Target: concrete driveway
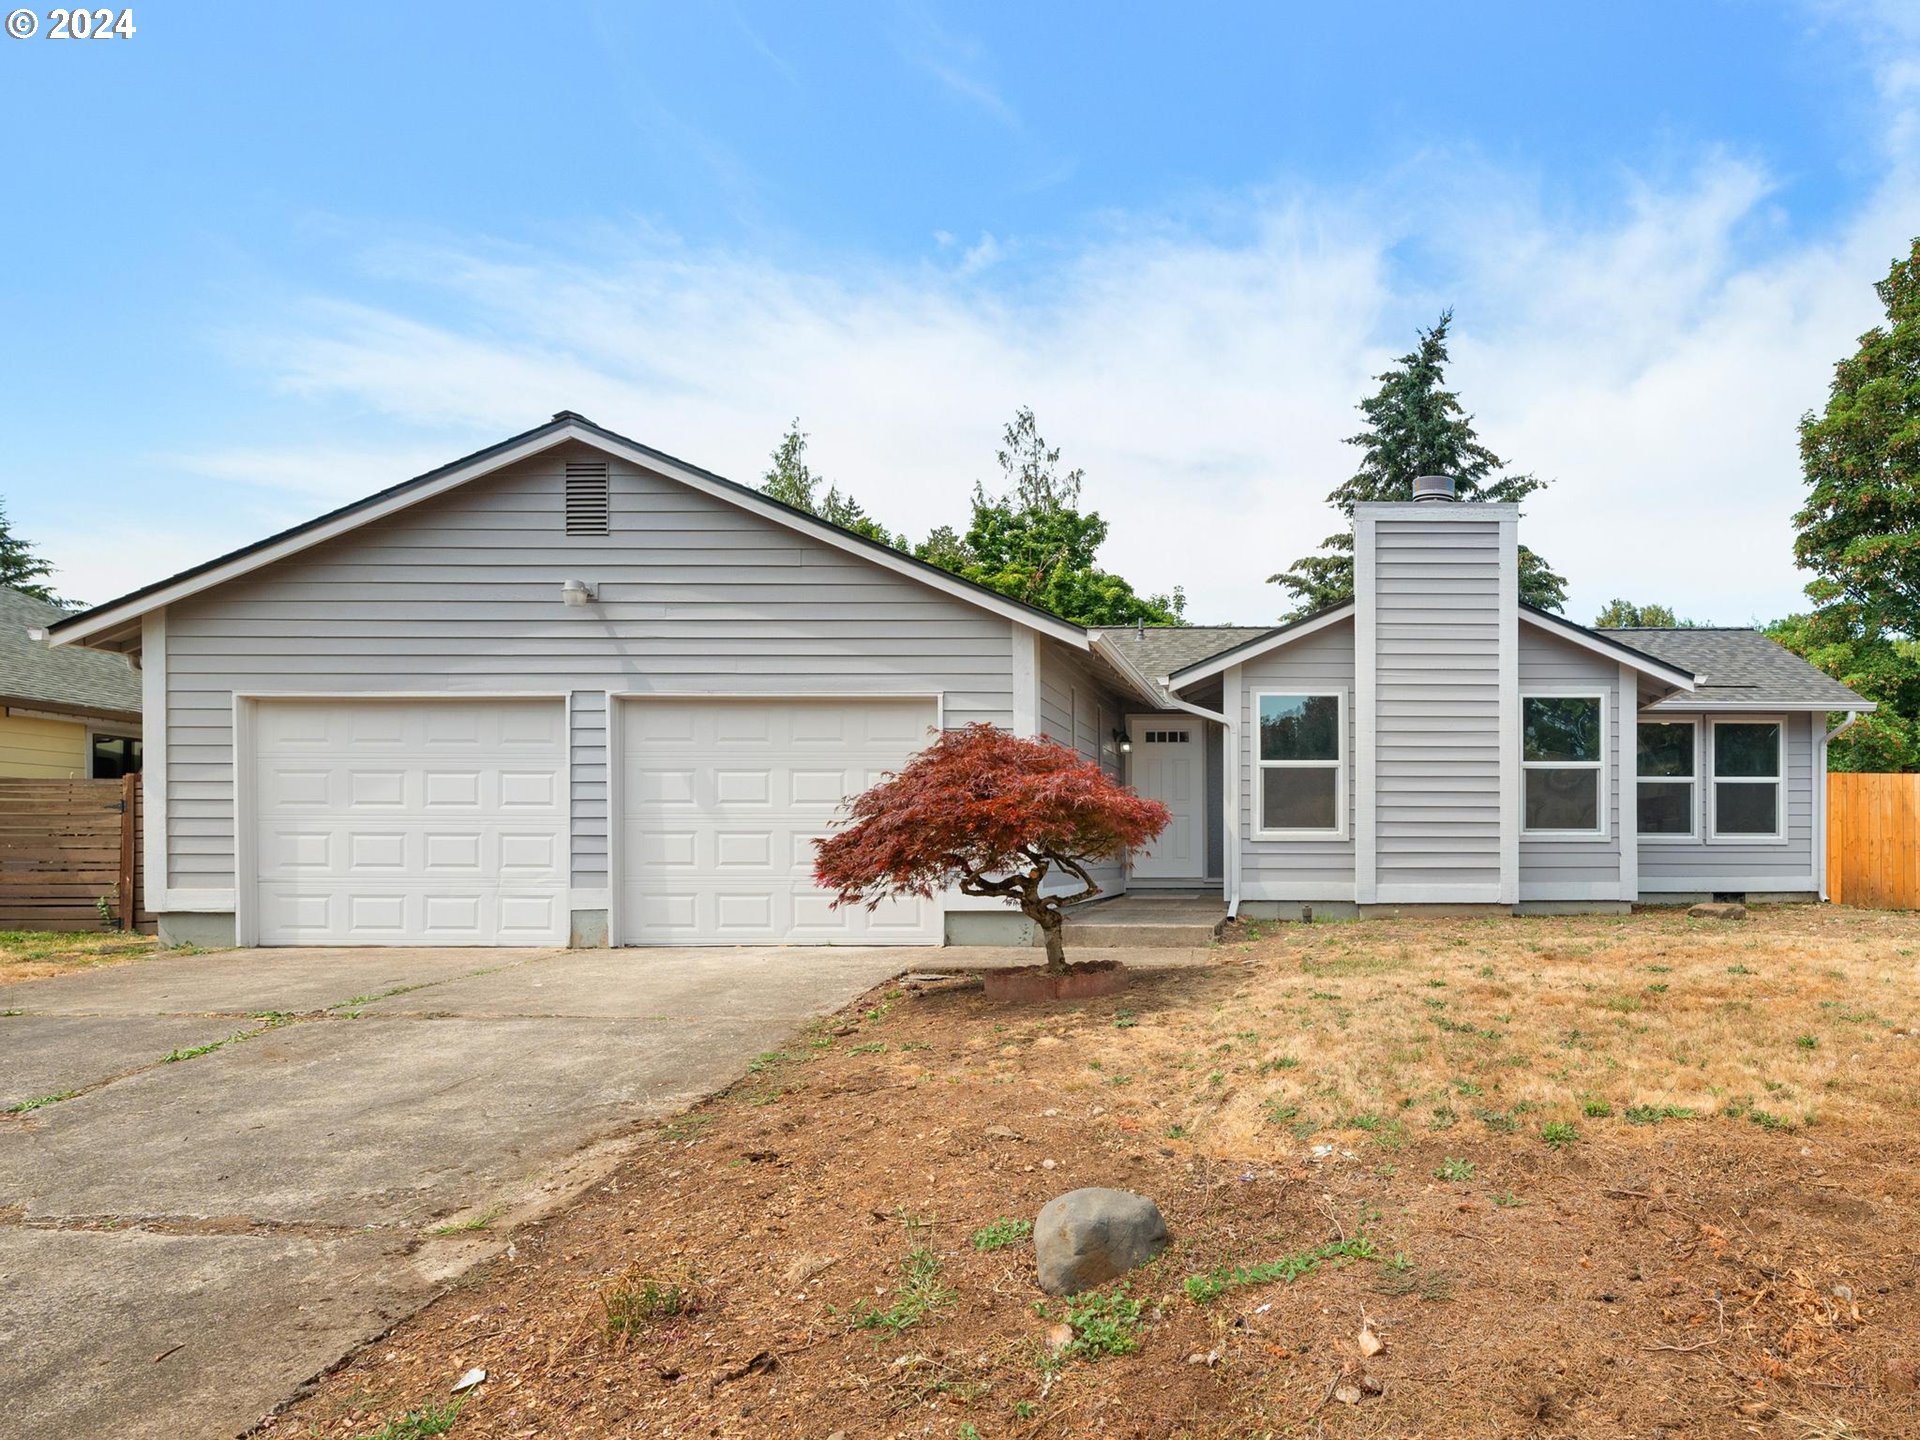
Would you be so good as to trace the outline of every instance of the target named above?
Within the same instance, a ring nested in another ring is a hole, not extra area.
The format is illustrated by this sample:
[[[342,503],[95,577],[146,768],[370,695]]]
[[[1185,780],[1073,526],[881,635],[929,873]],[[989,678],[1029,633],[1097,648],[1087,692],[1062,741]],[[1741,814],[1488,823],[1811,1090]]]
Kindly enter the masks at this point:
[[[928,950],[766,949],[617,951],[275,950],[157,958],[86,974],[0,986],[0,1108],[60,1096],[0,1123],[0,1435],[25,1439],[232,1437],[357,1344],[376,1335],[505,1242],[488,1232],[433,1233],[437,1226],[498,1211],[507,1222],[581,1189],[622,1155],[637,1124],[674,1112],[733,1081],[750,1058],[892,975],[937,961]]]

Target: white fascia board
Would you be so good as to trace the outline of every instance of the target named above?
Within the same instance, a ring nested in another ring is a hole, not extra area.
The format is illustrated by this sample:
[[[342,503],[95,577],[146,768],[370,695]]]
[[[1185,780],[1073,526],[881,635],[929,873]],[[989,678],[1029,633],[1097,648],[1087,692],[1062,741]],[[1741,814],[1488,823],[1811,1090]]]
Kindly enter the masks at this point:
[[[1355,612],[1354,602],[1347,603],[1312,619],[1281,628],[1262,639],[1247,643],[1173,673],[1164,682],[1169,689],[1182,689],[1225,672],[1229,668],[1243,664],[1350,618]]]
[[[1138,698],[1158,709],[1164,706],[1165,700],[1158,689],[1125,657],[1115,649],[1108,637],[1090,634],[1088,643],[1092,653],[1104,661],[1122,679]]]
[[[1818,702],[1783,703],[1776,701],[1754,700],[1713,701],[1683,696],[1671,697],[1642,708],[1641,713],[1680,714],[1718,712],[1775,714],[1784,712],[1799,713],[1873,713],[1878,707],[1874,702],[1856,701],[1841,705]]]
[[[1088,633],[1081,627],[995,596],[911,558],[853,538],[833,526],[691,470],[633,444],[623,442],[592,427],[570,421],[527,437],[525,441],[395,494],[298,531],[121,604],[109,603],[79,621],[49,634],[49,645],[85,644],[89,638],[121,628],[143,614],[187,598],[409,508],[567,442],[580,442],[875,564],[1019,624],[1033,628],[1081,651],[1091,648]]]

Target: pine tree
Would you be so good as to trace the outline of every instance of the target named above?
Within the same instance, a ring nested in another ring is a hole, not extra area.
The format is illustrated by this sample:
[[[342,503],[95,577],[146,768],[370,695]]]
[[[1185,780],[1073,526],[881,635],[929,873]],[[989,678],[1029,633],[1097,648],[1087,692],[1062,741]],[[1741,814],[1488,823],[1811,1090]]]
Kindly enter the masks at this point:
[[[37,553],[30,543],[14,534],[5,514],[4,506],[0,504],[0,585],[30,596],[50,604],[63,605],[68,603],[59,598],[47,583],[53,573],[53,567]]]
[[[1359,404],[1368,428],[1347,440],[1364,452],[1359,469],[1326,498],[1350,520],[1359,502],[1411,500],[1414,478],[1425,475],[1451,476],[1461,501],[1518,502],[1548,483],[1531,474],[1505,474],[1506,463],[1480,441],[1456,394],[1444,388],[1452,310],[1446,310],[1432,329],[1419,331],[1419,346],[1378,377],[1380,389]],[[1268,579],[1289,591],[1296,602],[1291,617],[1349,601],[1353,595],[1353,538],[1350,530],[1322,541],[1321,553],[1304,557]],[[1565,607],[1565,582],[1539,556],[1522,545],[1519,558],[1520,599],[1525,603],[1556,611]]]

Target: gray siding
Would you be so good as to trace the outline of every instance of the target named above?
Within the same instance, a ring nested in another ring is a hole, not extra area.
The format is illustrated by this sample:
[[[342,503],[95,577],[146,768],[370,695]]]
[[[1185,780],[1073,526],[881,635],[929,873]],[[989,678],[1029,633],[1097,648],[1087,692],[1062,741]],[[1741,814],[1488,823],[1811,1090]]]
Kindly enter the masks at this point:
[[[608,699],[604,690],[575,690],[569,696],[571,795],[571,884],[577,888],[603,888],[609,885],[609,862]]]
[[[1012,721],[1011,624],[877,565],[620,461],[612,466],[612,534],[567,537],[562,524],[564,461],[602,453],[567,445],[171,608],[167,616],[169,885],[225,889],[234,883],[233,692],[565,693],[573,697],[575,884],[606,883],[605,691],[765,694],[943,693],[945,724]],[[600,602],[579,611],[563,606],[558,589],[570,577],[596,585]]]
[[[1311,901],[1352,900],[1354,891],[1356,792],[1354,765],[1356,730],[1352,694],[1355,678],[1355,626],[1350,618],[1260,657],[1241,667],[1237,723],[1240,753],[1237,813],[1241,837],[1242,898]],[[1294,693],[1336,690],[1348,695],[1348,729],[1344,741],[1348,817],[1345,838],[1256,839],[1258,727],[1255,697],[1262,692]]]
[[[1522,833],[1520,844],[1520,881],[1522,900],[1571,900],[1604,898],[1593,892],[1604,886],[1615,899],[1620,878],[1622,824],[1621,789],[1616,740],[1621,722],[1619,664],[1524,623],[1519,626],[1519,677],[1521,694],[1600,695],[1605,696],[1605,804],[1608,809],[1604,839],[1534,839]],[[1633,814],[1630,800],[1625,816],[1630,824]]]
[[[1048,637],[1039,638],[1038,693],[1040,733],[1097,762],[1112,779],[1123,779],[1122,758],[1111,736],[1122,727],[1126,709],[1126,699],[1096,671],[1087,657]],[[1088,873],[1106,895],[1116,895],[1125,891],[1128,879],[1123,863],[1091,867]]]
[[[1375,870],[1381,900],[1446,897],[1430,891],[1464,888],[1498,892],[1502,879],[1501,643],[1504,629],[1518,623],[1501,605],[1502,544],[1499,511],[1469,517],[1463,504],[1443,518],[1424,519],[1414,505],[1374,520],[1374,779]]]
[[[1710,776],[1704,776],[1696,793],[1700,838],[1684,842],[1644,836],[1639,841],[1640,891],[1653,899],[1663,892],[1760,891],[1806,891],[1815,888],[1814,807],[1815,724],[1824,722],[1824,716],[1803,714],[1746,716],[1723,712],[1702,718],[1701,767],[1706,770],[1709,748],[1707,724],[1709,720],[1780,719],[1785,722],[1786,834],[1785,842],[1757,843],[1709,839],[1704,809]],[[1665,709],[1644,717],[1650,720],[1688,717]]]

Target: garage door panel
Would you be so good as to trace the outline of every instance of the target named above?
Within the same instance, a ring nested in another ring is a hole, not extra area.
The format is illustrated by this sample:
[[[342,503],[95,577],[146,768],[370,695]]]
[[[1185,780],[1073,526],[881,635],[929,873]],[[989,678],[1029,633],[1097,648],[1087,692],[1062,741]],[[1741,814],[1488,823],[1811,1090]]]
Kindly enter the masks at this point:
[[[902,765],[925,743],[934,716],[931,703],[869,700],[797,701],[635,700],[623,704],[621,929],[623,943],[930,943],[939,940],[939,912],[931,902],[892,903],[871,914],[860,907],[834,908],[812,881],[814,839],[832,830],[845,799]]]
[[[567,749],[563,707],[558,701],[341,701],[262,701],[256,706],[254,780],[256,890],[259,936],[263,944],[561,944],[567,936]]]

